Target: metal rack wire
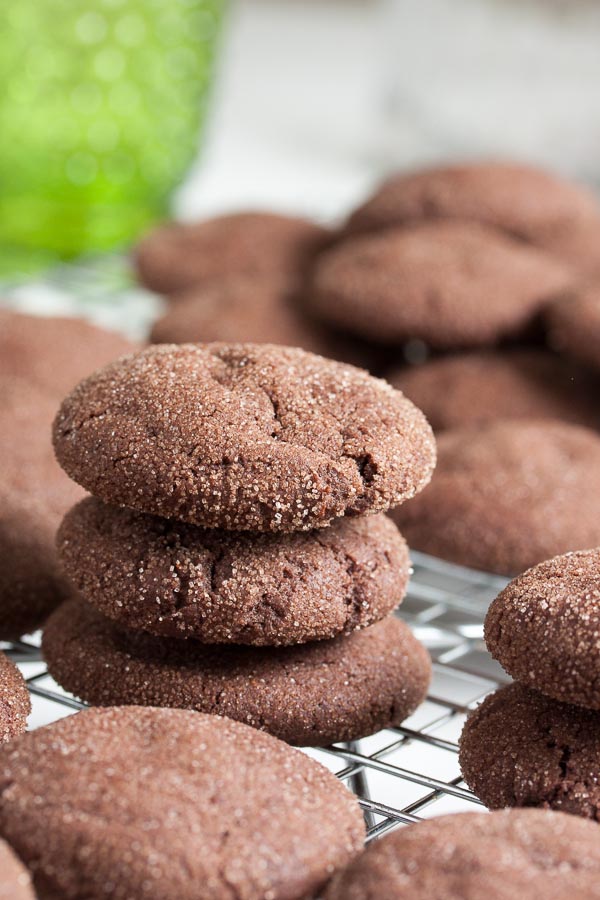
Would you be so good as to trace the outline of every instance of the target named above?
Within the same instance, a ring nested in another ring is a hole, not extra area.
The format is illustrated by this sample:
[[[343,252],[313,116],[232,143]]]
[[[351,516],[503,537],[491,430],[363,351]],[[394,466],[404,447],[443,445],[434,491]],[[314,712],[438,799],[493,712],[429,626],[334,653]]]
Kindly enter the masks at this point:
[[[482,640],[482,623],[488,604],[506,584],[506,579],[467,569],[412,552],[414,572],[408,594],[398,612],[432,653],[434,675],[429,698],[402,726],[384,731],[357,742],[306,751],[326,765],[357,794],[368,826],[368,841],[378,837],[401,824],[444,813],[480,808],[479,800],[462,784],[457,759],[457,741],[467,712],[490,691],[506,680],[506,676],[488,654]],[[30,723],[35,727],[81,709],[84,705],[61,690],[46,672],[37,641],[33,639],[9,644],[5,649],[23,670],[31,692],[33,711]]]

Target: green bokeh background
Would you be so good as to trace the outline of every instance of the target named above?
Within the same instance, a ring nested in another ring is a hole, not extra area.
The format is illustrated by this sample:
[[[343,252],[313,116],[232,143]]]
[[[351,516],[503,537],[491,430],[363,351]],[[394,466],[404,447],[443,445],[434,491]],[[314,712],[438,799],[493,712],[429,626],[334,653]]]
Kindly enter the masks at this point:
[[[169,198],[196,154],[207,101],[222,9],[222,0],[7,0],[0,11],[0,271],[24,269],[51,261],[125,246],[152,223],[166,214]]]

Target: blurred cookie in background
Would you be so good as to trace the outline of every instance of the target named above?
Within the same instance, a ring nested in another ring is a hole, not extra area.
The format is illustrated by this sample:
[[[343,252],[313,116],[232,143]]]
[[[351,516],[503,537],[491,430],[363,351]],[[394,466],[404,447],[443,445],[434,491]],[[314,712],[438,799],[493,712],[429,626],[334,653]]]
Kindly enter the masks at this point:
[[[568,229],[556,233],[544,234],[539,243],[543,248],[556,257],[565,261],[580,273],[585,278],[593,278],[600,279],[600,219],[595,219],[580,222]]]
[[[62,317],[27,315],[0,308],[0,376],[15,375],[28,379],[60,397],[71,390],[82,378],[111,361],[136,349],[135,345],[119,334],[105,330],[80,319]]]
[[[591,285],[574,295],[566,297],[549,305],[545,314],[548,343],[556,350],[596,370],[600,370],[600,285]]]
[[[150,234],[139,243],[134,253],[134,263],[140,282],[151,290],[168,295],[218,279],[238,274],[256,275],[270,273],[281,273],[294,276],[302,273],[307,263],[331,238],[328,229],[306,219],[267,212],[248,211],[229,214],[194,223],[168,223]]]
[[[600,380],[586,370],[543,349],[529,347],[455,354],[433,358],[420,365],[397,368],[387,373],[387,378],[393,386],[399,389],[423,411],[435,431],[439,431],[503,418],[536,419],[554,418],[592,427],[600,427],[600,407],[598,403]]]
[[[303,309],[299,295],[301,291],[296,281],[280,273],[253,276],[245,274],[234,276],[191,289],[177,296],[163,317],[156,322],[151,330],[150,341],[154,343],[239,342],[267,343],[296,347],[373,370],[377,367],[377,354],[375,349],[355,339],[329,329],[309,316]]]
[[[437,167],[394,175],[386,180],[365,203],[352,213],[346,225],[346,231],[352,233],[374,231],[425,220],[448,219],[482,223],[534,244],[544,244],[550,235],[566,235],[575,227],[592,222],[600,229],[600,206],[594,194],[588,189],[544,170],[518,163],[489,161]]]
[[[395,347],[416,338],[439,350],[493,345],[504,339],[523,335],[530,329],[543,306],[573,285],[573,276],[569,269],[536,248],[528,246],[489,227],[475,223],[443,221],[423,223],[410,228],[398,228],[347,240],[321,254],[314,268],[311,287],[307,292],[307,303],[311,312],[332,326],[343,328],[363,339]]]
[[[493,422],[454,429],[441,434],[438,439],[438,462],[431,483],[409,503],[392,511],[392,517],[404,535],[410,547],[458,564],[504,575],[513,575],[561,553],[600,545],[600,435],[586,428],[555,421],[500,420]]]
[[[0,639],[15,639],[38,628],[52,609],[69,594],[66,582],[59,570],[55,545],[55,534],[60,520],[70,506],[83,496],[83,491],[63,473],[55,459],[51,442],[51,426],[57,405],[56,397],[24,379],[0,376],[0,470],[3,474],[0,489],[0,595],[2,599],[0,610]]]

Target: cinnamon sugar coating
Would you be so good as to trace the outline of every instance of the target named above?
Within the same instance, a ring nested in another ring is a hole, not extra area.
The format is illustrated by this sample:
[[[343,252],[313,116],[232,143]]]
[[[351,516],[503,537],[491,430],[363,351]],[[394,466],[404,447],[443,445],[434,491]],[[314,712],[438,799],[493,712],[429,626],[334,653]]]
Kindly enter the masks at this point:
[[[389,614],[405,596],[410,566],[406,544],[391,520],[383,515],[338,521],[323,531],[288,534],[259,534],[211,530],[110,506],[88,497],[68,513],[58,533],[58,548],[64,570],[83,597],[108,617],[128,628],[177,637],[193,637],[205,643],[284,645],[326,639],[370,625]]]
[[[158,638],[139,632],[120,632],[112,622],[79,600],[69,601],[52,614],[43,633],[43,651],[50,672],[63,688],[93,705],[136,705],[180,707],[229,716],[295,744],[316,746],[363,737],[400,722],[424,700],[431,676],[430,656],[405,624],[392,616],[364,630],[330,640],[290,647],[255,647],[208,645],[189,640]]]
[[[530,809],[446,815],[401,828],[369,845],[366,851],[335,877],[325,893],[325,900],[373,900],[380,897],[401,900],[538,900],[583,900],[600,896],[600,847],[596,824],[557,812]]]
[[[513,683],[490,694],[467,719],[460,740],[460,766],[467,784],[488,807],[493,809],[516,806],[549,808],[599,821],[600,817],[600,721],[597,712],[558,702],[520,684]]]
[[[22,674],[17,667],[4,653],[0,652],[0,743],[7,742],[25,731],[27,723],[27,717],[31,710],[31,704],[28,689]],[[2,892],[0,887],[0,899],[2,896]]]
[[[54,424],[55,453],[66,472],[93,494],[111,503],[212,528],[261,531],[294,531],[326,526],[337,517],[385,510],[414,496],[429,481],[436,457],[432,431],[420,411],[387,384],[358,369],[291,348],[248,344],[155,346],[108,367],[80,384],[64,402]]]
[[[485,620],[485,638],[489,651],[514,678],[558,700],[600,710],[600,548],[564,554],[545,561],[518,576],[499,594],[490,607]]]
[[[216,900],[293,900],[316,894],[325,881],[359,851],[364,837],[364,820],[354,797],[330,772],[309,757],[262,733],[227,719],[185,711],[133,708],[85,710],[33,731],[0,750],[0,829],[31,870],[39,900],[129,900],[142,897],[150,900]]]

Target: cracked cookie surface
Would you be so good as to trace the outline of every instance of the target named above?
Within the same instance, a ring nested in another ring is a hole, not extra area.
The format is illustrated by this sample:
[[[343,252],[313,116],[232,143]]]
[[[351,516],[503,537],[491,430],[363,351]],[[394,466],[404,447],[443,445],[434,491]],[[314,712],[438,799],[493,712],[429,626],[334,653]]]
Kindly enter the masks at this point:
[[[314,896],[335,870],[345,865],[362,848],[365,823],[355,798],[336,777],[308,756],[237,722],[180,710],[134,708],[85,710],[33,731],[0,751],[0,828],[31,870],[39,900],[94,900],[144,898],[151,900],[291,900]]]
[[[67,576],[87,601],[124,627],[160,635],[195,638],[203,642],[263,645],[288,645],[329,638],[373,624],[392,611],[405,595],[410,566],[406,544],[390,518],[384,515],[340,520],[320,531],[289,534],[257,534],[212,530],[111,506],[88,497],[69,512],[58,531],[58,553]]]
[[[517,806],[550,808],[596,820],[600,819],[600,785],[597,780],[600,767],[600,721],[597,712],[559,702],[521,684],[513,683],[494,692],[468,717],[461,736],[459,759],[462,773],[468,785],[490,809]]]
[[[361,370],[296,349],[256,344],[185,345],[154,346],[109,366],[82,382],[65,400],[54,424],[54,442],[58,460],[69,475],[100,499],[134,509],[214,528],[261,531],[299,531],[325,526],[338,517],[386,510],[413,497],[430,479],[435,460],[434,436],[422,413],[399,392]]]
[[[330,640],[289,647],[249,647],[200,644],[196,641],[152,636],[139,632],[122,632],[110,621],[82,601],[68,601],[50,617],[43,635],[43,651],[50,672],[63,688],[93,705],[117,705],[172,706],[225,715],[298,745],[321,745],[363,737],[402,721],[424,700],[432,671],[428,653],[402,621],[391,616],[364,630]]]

